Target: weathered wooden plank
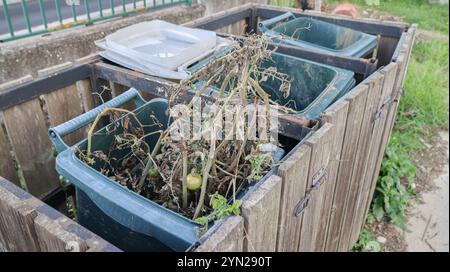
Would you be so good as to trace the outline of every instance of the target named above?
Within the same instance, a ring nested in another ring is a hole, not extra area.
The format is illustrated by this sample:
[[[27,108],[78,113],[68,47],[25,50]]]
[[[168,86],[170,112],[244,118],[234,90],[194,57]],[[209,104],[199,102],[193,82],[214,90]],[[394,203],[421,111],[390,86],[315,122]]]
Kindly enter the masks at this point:
[[[205,233],[205,240],[200,243],[202,244],[195,249],[196,252],[243,252],[244,236],[244,219],[240,216],[231,216],[218,223],[219,224],[216,229],[211,229],[212,233]]]
[[[332,213],[330,218],[325,249],[325,251],[340,251],[347,250],[338,248],[339,238],[341,232],[342,224],[344,220],[344,213],[347,200],[347,197],[354,192],[350,183],[353,166],[355,159],[356,148],[359,138],[360,130],[368,92],[368,87],[365,85],[359,85],[350,92],[344,98],[349,104],[344,138],[342,146],[341,156],[338,169],[337,177],[332,206]],[[344,228],[342,231],[347,231]]]
[[[416,26],[414,25],[408,29],[407,35],[404,42],[401,46],[400,52],[396,62],[399,68],[398,69],[394,87],[394,98],[395,100],[393,105],[391,105],[390,113],[392,120],[390,124],[388,139],[390,136],[390,132],[391,132],[395,122],[395,118],[402,93],[404,82],[407,72],[407,68],[414,44],[415,38]]]
[[[50,141],[48,136],[45,116],[42,110],[38,98],[10,108],[4,111],[4,120],[8,135],[9,135],[14,152],[19,163],[25,179],[28,191],[34,195],[39,196],[47,192],[59,185],[58,176],[55,170],[55,165]]]
[[[0,177],[0,242],[6,251],[87,251],[118,251],[118,249],[96,235],[71,220],[52,208],[8,181]]]
[[[381,136],[381,142],[379,147],[375,165],[376,167],[372,176],[372,183],[368,199],[365,206],[365,211],[363,219],[363,224],[364,224],[366,218],[373,198],[373,194],[376,186],[381,165],[394,123],[401,92],[406,74],[407,66],[414,42],[415,27],[413,27],[407,32],[407,37],[401,47],[399,57],[396,63],[397,68],[395,72],[384,69],[380,72],[384,72],[389,79],[385,85],[393,85],[386,88],[392,88],[391,95],[392,103],[389,104],[389,107],[386,111],[386,118],[384,122],[383,129]],[[361,226],[363,229],[364,225]]]
[[[311,156],[308,173],[308,191],[310,195],[309,204],[304,211],[300,234],[299,247],[298,251],[304,252],[305,251],[311,252],[320,250],[318,240],[318,228],[321,221],[321,214],[324,198],[329,186],[328,174],[330,169],[330,163],[332,159],[331,153],[333,142],[334,125],[326,122],[322,127],[304,142],[311,148]]]
[[[243,201],[241,210],[244,221],[244,251],[250,252],[271,251],[275,251],[276,247],[276,243],[278,222],[278,215],[280,202],[281,184],[281,178],[275,175],[272,175],[266,180],[254,191],[249,194],[247,198]]]
[[[349,250],[355,241],[350,241],[351,233],[352,235],[351,228],[355,215],[359,196],[362,189],[362,182],[366,167],[366,160],[369,147],[371,127],[373,117],[377,109],[378,101],[380,94],[380,82],[382,78],[378,72],[373,74],[361,84],[367,85],[367,91],[368,93],[361,126],[359,133],[359,139],[357,143],[353,143],[356,150],[354,162],[351,173],[350,182],[351,186],[344,211],[344,220],[342,225],[338,248],[342,250]]]
[[[357,215],[361,216],[357,219],[361,221],[361,225],[358,227],[358,234],[364,226],[366,216],[372,200],[381,163],[382,157],[380,159],[380,150],[382,149],[384,154],[385,147],[382,144],[384,128],[386,124],[387,119],[388,108],[385,103],[379,106],[379,118],[375,121],[371,144],[370,145],[371,147],[368,160],[368,166],[365,177],[366,181],[364,183],[368,185],[368,189],[364,191],[365,195],[361,199],[359,206],[361,210]],[[380,71],[384,76],[384,79],[382,87],[382,100],[387,101],[384,99],[391,99],[393,92],[393,87],[396,75],[397,67],[398,67],[396,63],[391,63]]]
[[[351,221],[347,221],[351,224],[347,226],[352,228],[349,241],[348,248],[350,249],[358,238],[359,230],[357,232],[353,226],[360,225],[361,216],[360,214],[362,209],[359,204],[366,193],[368,189],[368,183],[365,178],[369,162],[369,155],[371,148],[372,138],[375,124],[374,120],[377,110],[378,112],[380,102],[383,98],[381,96],[382,90],[383,74],[377,72],[371,76],[369,81],[364,82],[370,86],[370,92],[367,99],[366,112],[364,115],[364,125],[362,128],[360,138],[361,147],[360,152],[357,157],[354,173],[354,177],[358,183],[358,192],[352,212]]]
[[[405,39],[403,44],[399,45],[401,47],[399,55],[396,61],[398,67],[394,85],[394,88],[392,97],[393,101],[389,106],[389,110],[387,120],[384,131],[383,136],[383,146],[387,145],[394,125],[397,111],[400,99],[404,81],[410,56],[414,44],[415,32],[415,28],[413,25],[408,31]],[[379,156],[384,157],[384,150],[380,150]]]
[[[29,205],[33,207],[37,214],[36,218],[34,220],[34,227],[36,231],[37,239],[41,251],[50,252],[75,252],[96,251],[119,251],[118,249],[101,238],[65,216],[44,203],[35,198],[32,198],[27,201]]]
[[[331,159],[328,174],[328,181],[327,179],[328,186],[326,189],[320,214],[320,222],[318,228],[317,243],[318,241],[317,248],[321,251],[325,251],[328,229],[331,216],[335,213],[335,209],[333,203],[337,181],[337,176],[340,160],[341,162],[341,155],[347,119],[349,104],[345,99],[341,99],[324,112],[322,119],[323,121],[334,125],[333,137],[331,147]]]
[[[16,166],[15,168],[14,158],[11,153],[11,149],[7,133],[3,130],[3,119],[1,111],[0,113],[0,176],[5,178],[18,185],[19,183],[19,179],[17,175]]]
[[[19,189],[18,187],[6,180],[0,177],[0,236],[1,242],[7,251],[41,251],[37,239],[33,224],[33,220],[37,215],[36,211],[26,203],[26,200],[31,198],[31,195],[27,194]]]
[[[109,81],[109,86],[111,91],[112,97],[113,98],[121,94],[130,88],[130,87],[120,84]],[[133,101],[131,101],[120,107],[128,110],[131,111],[135,109],[135,106]],[[148,100],[147,101],[155,97],[147,93],[141,93],[144,99]]]
[[[76,84],[78,91],[79,95],[81,98],[83,104],[83,108],[85,112],[89,111],[95,107],[95,103],[93,98],[91,82],[90,80],[81,80],[76,82]]]
[[[393,55],[398,45],[399,39],[400,38],[388,37],[380,37],[379,40],[377,54],[376,58],[378,59],[380,67],[386,65],[390,63]]]
[[[85,252],[88,248],[87,243],[79,237],[72,233],[68,232],[59,224],[58,220],[69,220],[62,218],[63,219],[51,217],[41,214],[35,219],[35,227],[37,236],[41,251],[50,252]]]
[[[112,95],[113,98],[121,94],[125,91],[129,89],[129,87],[110,81],[109,83]]]
[[[282,186],[281,191],[277,241],[277,246],[276,251],[281,252],[292,252],[297,251],[298,247],[302,218],[302,214],[296,215],[295,211],[296,205],[304,199],[307,186],[308,171],[311,152],[310,147],[302,144],[294,152],[294,153],[281,164],[278,170],[278,174],[282,179]]]
[[[45,103],[44,106],[46,108],[50,125],[52,127],[56,126],[72,119],[82,114],[83,112],[81,97],[79,95],[76,83],[59,90],[43,95],[42,98]],[[63,138],[69,146],[71,146],[84,138],[84,134],[83,130],[79,130]]]

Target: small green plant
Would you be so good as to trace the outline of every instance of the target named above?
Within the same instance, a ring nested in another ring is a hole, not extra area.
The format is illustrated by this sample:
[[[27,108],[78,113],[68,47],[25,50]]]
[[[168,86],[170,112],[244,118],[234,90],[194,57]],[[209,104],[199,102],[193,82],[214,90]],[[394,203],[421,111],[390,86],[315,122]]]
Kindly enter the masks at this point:
[[[365,228],[361,232],[358,240],[354,245],[352,249],[353,252],[378,252],[382,251],[382,246],[376,241],[372,232]]]
[[[70,219],[76,220],[76,209],[74,196],[68,194],[68,189],[67,189],[70,185],[70,181],[66,179],[62,176],[59,176],[60,184],[64,191],[66,199],[65,201],[67,214]]]
[[[253,182],[258,181],[263,178],[264,173],[265,174],[264,170],[273,165],[273,159],[271,154],[269,153],[259,153],[257,154],[252,154],[247,156],[246,159],[250,162],[251,166],[251,173],[247,178],[248,182]]]
[[[209,215],[197,218],[195,222],[203,226],[200,231],[202,233],[206,232],[209,222],[213,221],[217,221],[223,219],[228,216],[233,215],[240,215],[240,207],[242,203],[240,200],[235,200],[232,204],[228,204],[227,199],[223,196],[217,193],[210,196],[210,203],[213,210]]]
[[[377,221],[381,221],[386,214],[390,221],[404,229],[406,229],[406,223],[405,210],[409,202],[414,194],[414,190],[412,184],[415,179],[416,172],[416,168],[411,160],[409,155],[401,144],[399,144],[395,134],[386,152],[385,158],[382,164],[379,178],[377,184],[371,211],[372,215]]]

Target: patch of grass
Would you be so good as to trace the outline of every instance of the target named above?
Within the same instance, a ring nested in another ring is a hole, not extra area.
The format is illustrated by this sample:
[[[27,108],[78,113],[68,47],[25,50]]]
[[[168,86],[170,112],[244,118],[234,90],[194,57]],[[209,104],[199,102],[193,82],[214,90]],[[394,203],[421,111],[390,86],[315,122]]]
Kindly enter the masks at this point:
[[[410,129],[421,131],[421,130],[445,128],[448,126],[448,119],[449,73],[449,64],[448,60],[449,54],[449,46],[448,42],[434,40],[415,43],[413,55],[410,61],[407,76],[404,87],[405,94],[401,101],[399,108],[399,120],[397,124],[397,129],[402,132],[412,130]]]
[[[294,7],[295,1],[296,0],[271,0],[270,3],[272,5],[282,7]]]
[[[344,1],[326,1],[330,3],[340,3],[347,2],[355,4],[364,8],[370,8],[388,12],[395,16],[403,17],[404,21],[410,23],[417,23],[421,29],[422,29],[444,33],[449,33],[449,5],[432,5],[428,3],[428,0],[380,0],[378,5],[370,5],[370,3],[375,3],[378,1],[368,0],[346,0]]]

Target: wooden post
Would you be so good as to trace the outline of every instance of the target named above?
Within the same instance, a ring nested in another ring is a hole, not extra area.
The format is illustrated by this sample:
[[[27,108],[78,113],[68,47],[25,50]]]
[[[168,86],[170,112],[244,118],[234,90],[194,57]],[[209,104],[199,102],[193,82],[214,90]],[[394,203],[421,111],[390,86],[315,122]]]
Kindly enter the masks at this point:
[[[277,232],[278,226],[278,216],[280,203],[281,183],[281,178],[275,175],[272,175],[260,185],[255,191],[251,192],[243,202],[241,210],[244,218],[244,233],[245,237],[244,242],[244,251],[252,252],[269,251],[275,251],[276,247]]]
[[[296,214],[295,208],[305,197],[305,193],[307,189],[308,181],[308,173],[311,154],[311,150],[309,146],[301,144],[287,160],[281,164],[278,171],[278,175],[282,178],[282,185],[280,201],[280,206],[278,227],[277,246],[276,251],[287,252],[297,251],[299,241],[302,218],[302,214]]]

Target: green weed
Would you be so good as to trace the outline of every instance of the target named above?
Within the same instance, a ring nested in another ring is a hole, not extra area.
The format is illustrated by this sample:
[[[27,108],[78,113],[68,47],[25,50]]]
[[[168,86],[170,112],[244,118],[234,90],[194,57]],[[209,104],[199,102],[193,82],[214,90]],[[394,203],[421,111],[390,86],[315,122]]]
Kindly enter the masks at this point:
[[[372,232],[371,232],[367,229],[363,229],[360,235],[358,240],[354,245],[352,249],[352,251],[357,252],[363,252],[361,251],[370,252],[377,252],[382,251],[382,246],[376,241]]]
[[[195,222],[202,225],[200,232],[202,234],[207,231],[208,223],[212,221],[217,221],[231,215],[240,215],[240,207],[242,203],[240,200],[235,200],[232,204],[228,204],[227,199],[223,196],[217,193],[210,196],[210,200],[211,206],[213,210],[209,215],[197,218]]]

